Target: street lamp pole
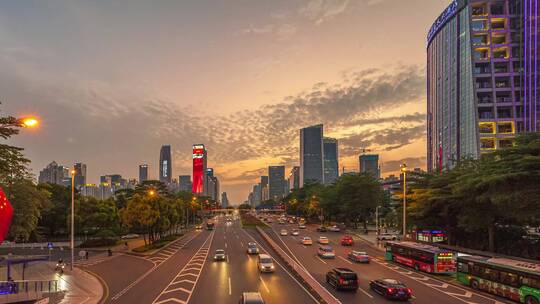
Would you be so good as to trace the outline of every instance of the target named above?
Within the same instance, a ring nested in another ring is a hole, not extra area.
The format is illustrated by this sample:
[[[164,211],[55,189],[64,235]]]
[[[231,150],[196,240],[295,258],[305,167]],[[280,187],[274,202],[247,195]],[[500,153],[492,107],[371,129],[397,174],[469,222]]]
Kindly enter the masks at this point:
[[[379,233],[379,208],[383,207],[381,206],[377,206],[376,209],[376,234],[378,237]]]
[[[75,257],[74,250],[74,235],[75,237],[74,228],[75,230],[74,222],[75,218],[74,214],[74,209],[75,205],[74,201],[75,195],[74,196],[75,190],[74,192],[75,184],[75,180],[74,180],[76,172],[74,168],[71,172],[72,176],[71,186],[71,263],[70,268],[73,272],[74,258]]]
[[[405,163],[401,165],[401,171],[403,174],[403,240],[405,240],[406,236],[406,209],[407,205],[406,194],[407,189],[406,186],[406,179],[407,167]]]

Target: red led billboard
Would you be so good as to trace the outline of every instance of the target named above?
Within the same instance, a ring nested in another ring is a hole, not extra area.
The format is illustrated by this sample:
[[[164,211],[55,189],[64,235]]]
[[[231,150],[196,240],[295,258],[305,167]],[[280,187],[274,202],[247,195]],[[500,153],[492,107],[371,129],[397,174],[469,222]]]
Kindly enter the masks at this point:
[[[203,180],[205,172],[204,163],[205,165],[205,150],[204,145],[193,145],[193,162],[192,185],[192,191],[195,195],[203,192]]]

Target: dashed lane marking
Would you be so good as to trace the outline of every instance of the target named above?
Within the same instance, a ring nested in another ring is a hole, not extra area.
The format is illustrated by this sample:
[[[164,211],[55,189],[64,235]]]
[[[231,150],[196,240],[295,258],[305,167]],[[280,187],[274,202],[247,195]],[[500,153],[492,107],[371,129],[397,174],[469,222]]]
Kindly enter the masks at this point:
[[[206,263],[200,263],[199,260],[205,261],[208,257],[215,232],[213,231],[211,235],[209,235],[203,244],[196,253],[184,267],[180,271],[176,276],[154,300],[152,304],[158,304],[174,302],[179,303],[189,303],[191,297]],[[185,279],[189,276],[194,277],[194,281]]]
[[[350,264],[354,264],[352,262],[345,258],[340,256],[337,257],[339,258],[346,262]]]

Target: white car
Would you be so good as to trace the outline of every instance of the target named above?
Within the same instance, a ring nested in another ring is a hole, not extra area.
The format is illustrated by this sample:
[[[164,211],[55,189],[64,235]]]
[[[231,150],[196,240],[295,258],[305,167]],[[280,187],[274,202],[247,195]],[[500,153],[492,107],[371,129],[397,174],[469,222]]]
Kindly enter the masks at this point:
[[[335,258],[335,253],[332,247],[330,246],[319,246],[318,251],[318,253],[319,257],[323,258],[327,258],[331,259]]]
[[[306,225],[304,224],[299,224],[298,228],[301,229],[306,229]]]
[[[329,231],[334,232],[339,232],[341,231],[339,227],[335,225],[331,226],[329,229]]]
[[[290,233],[294,236],[298,236],[299,235],[299,231],[297,229],[293,229],[292,233]]]
[[[132,234],[127,234],[122,236],[121,239],[134,239],[139,238],[139,235],[138,234],[130,233]]]
[[[272,257],[267,254],[260,254],[258,260],[258,267],[260,272],[274,272],[275,268]]]
[[[396,240],[398,239],[397,235],[388,233],[382,233],[377,236],[377,240],[381,241],[384,240]]]
[[[287,230],[283,229],[280,231],[280,235],[283,236],[287,236],[288,234]]]
[[[321,236],[320,236],[318,240],[319,245],[320,244],[325,244],[323,245],[329,244],[329,239],[327,237]]]
[[[224,250],[222,249],[218,249],[215,251],[214,260],[215,261],[222,261],[226,260],[226,255]]]
[[[313,243],[312,239],[311,238],[306,236],[307,237],[303,237],[301,241],[302,244],[305,245],[312,245]]]

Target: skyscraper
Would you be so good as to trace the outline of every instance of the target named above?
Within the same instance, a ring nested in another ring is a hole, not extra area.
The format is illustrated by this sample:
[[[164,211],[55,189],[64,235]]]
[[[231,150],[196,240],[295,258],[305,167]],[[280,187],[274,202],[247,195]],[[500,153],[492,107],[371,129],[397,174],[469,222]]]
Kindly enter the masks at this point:
[[[278,201],[284,197],[285,170],[285,166],[269,166],[268,170],[269,184],[269,199],[274,199],[272,200]]]
[[[295,189],[299,189],[300,187],[300,167],[298,166],[294,166],[291,170],[288,180],[289,182],[289,187],[290,191],[294,190]]]
[[[141,184],[144,182],[148,180],[148,165],[146,164],[141,164],[143,165],[139,165],[139,183]]]
[[[169,145],[163,145],[161,148],[160,152],[159,171],[159,180],[164,183],[168,185],[172,182],[172,161],[171,146]]]
[[[260,189],[261,195],[260,193],[261,201],[265,201],[270,199],[269,196],[268,192],[269,188],[268,186],[269,180],[268,176],[261,176],[259,186],[260,184]]]
[[[45,167],[39,174],[38,183],[48,183],[62,185],[67,186],[71,184],[70,170],[67,167],[59,165],[54,161]]]
[[[432,25],[427,38],[427,163],[429,170],[440,170],[454,165],[456,161],[465,157],[477,158],[483,153],[511,146],[517,133],[538,131],[540,127],[537,117],[540,111],[538,104],[538,89],[540,80],[537,76],[540,52],[538,48],[538,0],[454,0],[441,14]]]
[[[180,175],[179,178],[179,191],[192,191],[192,187],[191,176],[189,175]]]
[[[375,154],[371,155],[364,154],[359,156],[359,169],[360,173],[367,173],[371,175],[373,177],[377,179],[381,179],[380,178],[379,155]]]
[[[74,181],[74,185],[76,189],[81,189],[85,184],[86,186],[87,176],[87,168],[86,164],[80,163],[76,163],[74,166],[75,174]]]
[[[229,201],[227,195],[226,191],[225,193],[224,191],[221,195],[221,208],[225,209],[226,208],[229,206]]]
[[[304,184],[309,181],[324,184],[324,171],[323,152],[324,154],[323,145],[323,125],[321,124],[301,129],[300,133],[300,187],[303,187]]]
[[[202,194],[204,190],[204,186],[207,166],[207,152],[203,144],[197,144],[193,146],[193,152],[192,156],[193,156],[192,191],[195,194]]]
[[[324,158],[324,184],[332,184],[338,179],[339,175],[338,152],[338,139],[325,137],[323,139],[324,154],[323,152]]]

